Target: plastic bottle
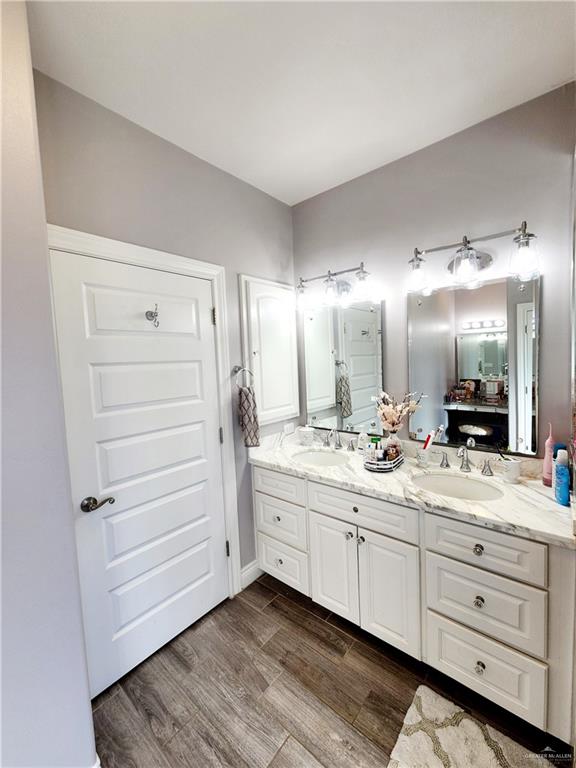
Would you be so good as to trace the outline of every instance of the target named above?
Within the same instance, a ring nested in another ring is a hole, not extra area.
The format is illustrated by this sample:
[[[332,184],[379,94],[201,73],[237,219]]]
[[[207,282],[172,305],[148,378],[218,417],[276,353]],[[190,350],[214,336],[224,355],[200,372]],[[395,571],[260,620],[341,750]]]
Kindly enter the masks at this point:
[[[570,481],[570,475],[568,465],[568,454],[566,449],[560,449],[557,456],[556,470],[555,496],[558,503],[564,506],[570,506],[570,493],[569,489]]]
[[[550,487],[552,486],[553,455],[554,443],[552,432],[551,422],[549,425],[549,435],[545,443],[545,447],[543,465],[542,481],[545,486]]]
[[[555,492],[556,482],[556,473],[557,455],[559,450],[562,449],[567,450],[566,444],[558,442],[554,444],[553,452],[552,473],[552,488]]]

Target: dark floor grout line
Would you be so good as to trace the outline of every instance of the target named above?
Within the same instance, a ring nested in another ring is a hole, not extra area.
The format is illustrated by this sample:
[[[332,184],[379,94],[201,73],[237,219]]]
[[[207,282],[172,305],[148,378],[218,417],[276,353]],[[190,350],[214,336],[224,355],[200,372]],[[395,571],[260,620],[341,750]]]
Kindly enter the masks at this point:
[[[267,768],[272,764],[276,757],[282,749],[292,734],[287,730],[287,735],[286,737],[278,749],[277,749],[272,758],[267,765]]]

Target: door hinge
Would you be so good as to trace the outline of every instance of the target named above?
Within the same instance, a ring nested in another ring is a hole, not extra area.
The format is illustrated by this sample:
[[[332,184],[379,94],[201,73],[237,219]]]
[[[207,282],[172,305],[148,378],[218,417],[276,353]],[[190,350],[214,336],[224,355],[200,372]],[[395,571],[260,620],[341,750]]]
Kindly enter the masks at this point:
[[[226,556],[229,557],[230,557],[230,544],[228,540],[226,540]]]
[[[216,325],[216,309],[214,306],[211,310],[211,321],[213,325]]]
[[[219,436],[220,444],[223,444],[224,440],[223,428],[221,427],[219,427]]]

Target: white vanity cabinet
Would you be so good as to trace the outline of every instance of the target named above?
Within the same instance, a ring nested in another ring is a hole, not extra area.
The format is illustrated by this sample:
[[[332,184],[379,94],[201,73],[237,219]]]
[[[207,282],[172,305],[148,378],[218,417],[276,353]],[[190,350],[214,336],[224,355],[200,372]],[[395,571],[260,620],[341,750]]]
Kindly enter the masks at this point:
[[[576,552],[572,549],[536,541],[452,517],[386,501],[321,482],[262,467],[253,466],[254,505],[259,567],[375,636],[435,668],[516,715],[567,742],[574,743],[573,726],[576,705],[573,694],[574,638],[576,591]]]

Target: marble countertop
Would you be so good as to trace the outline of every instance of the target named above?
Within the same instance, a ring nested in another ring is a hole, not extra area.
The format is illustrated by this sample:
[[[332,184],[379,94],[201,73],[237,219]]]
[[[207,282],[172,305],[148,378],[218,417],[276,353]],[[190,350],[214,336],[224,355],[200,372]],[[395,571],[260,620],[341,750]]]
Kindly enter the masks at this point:
[[[483,478],[476,467],[468,476],[456,469],[442,470],[436,465],[422,470],[414,459],[406,458],[405,463],[396,471],[384,474],[370,473],[364,469],[362,454],[345,452],[347,464],[335,467],[323,467],[304,465],[294,456],[307,448],[288,438],[280,448],[276,445],[249,450],[249,462],[254,465],[337,487],[385,500],[452,517],[511,534],[576,550],[576,539],[574,535],[571,508],[559,506],[554,499],[551,489],[544,487],[539,479],[522,479],[518,485],[505,484],[496,473],[493,478]],[[472,501],[443,496],[420,489],[413,481],[414,476],[431,472],[452,474],[480,479],[497,486],[502,492],[502,497],[494,501]],[[315,445],[314,449],[328,451],[334,449],[323,449]]]

